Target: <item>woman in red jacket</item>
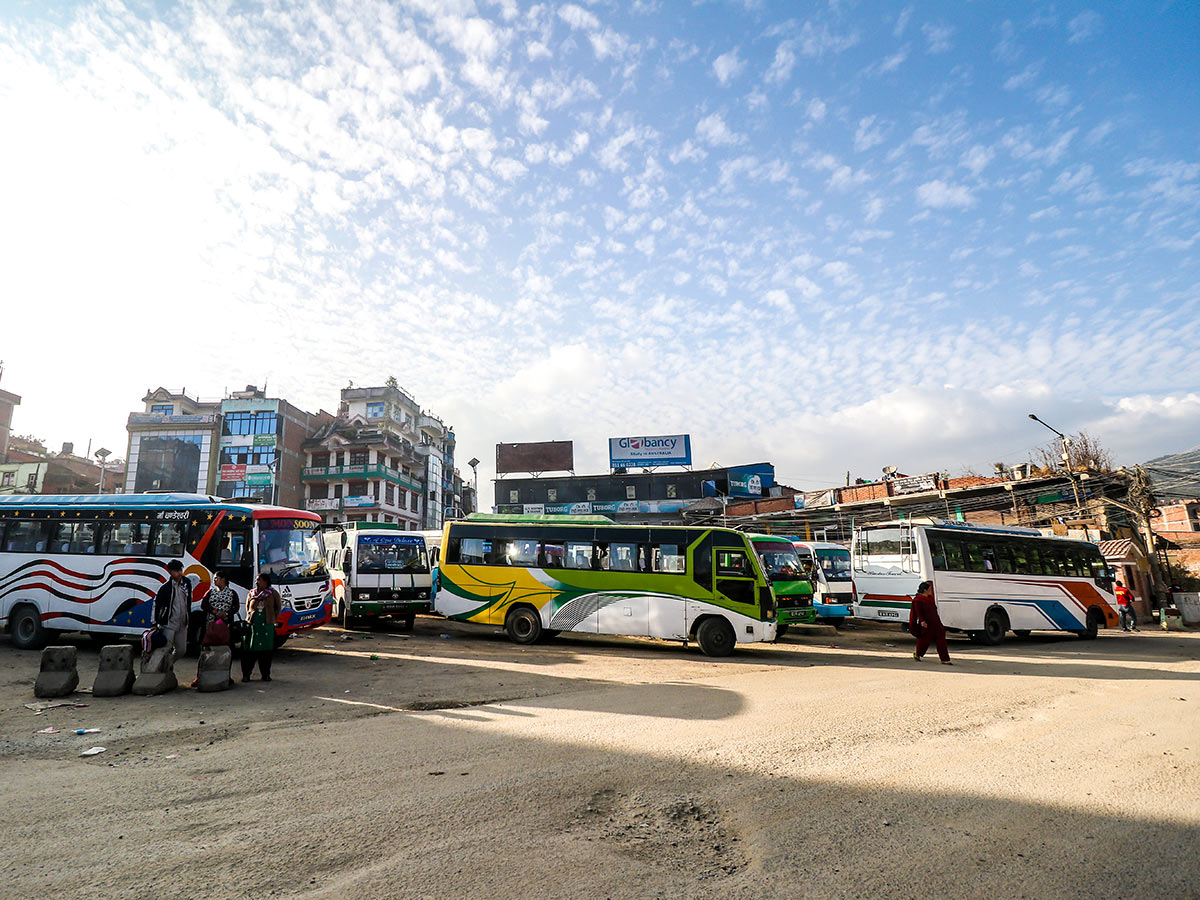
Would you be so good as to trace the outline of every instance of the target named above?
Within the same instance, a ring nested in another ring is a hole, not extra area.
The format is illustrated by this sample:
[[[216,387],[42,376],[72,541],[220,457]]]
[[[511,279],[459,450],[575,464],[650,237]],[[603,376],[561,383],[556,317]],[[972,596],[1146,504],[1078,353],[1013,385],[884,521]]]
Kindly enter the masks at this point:
[[[931,642],[935,642],[941,663],[951,666],[946,639],[946,632],[938,614],[931,581],[924,581],[918,587],[918,591],[911,604],[909,627],[911,633],[917,637],[917,645],[912,657],[916,660],[920,660],[928,649]]]

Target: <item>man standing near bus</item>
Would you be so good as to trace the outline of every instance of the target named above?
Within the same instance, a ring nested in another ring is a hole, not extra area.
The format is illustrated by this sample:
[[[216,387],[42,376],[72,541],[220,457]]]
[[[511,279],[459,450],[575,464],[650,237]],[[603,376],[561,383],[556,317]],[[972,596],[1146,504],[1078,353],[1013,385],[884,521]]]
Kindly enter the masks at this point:
[[[171,560],[167,565],[167,570],[170,577],[157,591],[154,602],[154,623],[164,631],[168,645],[173,645],[176,659],[186,654],[188,624],[191,602],[191,581],[184,576],[182,563],[178,560]]]
[[[1138,631],[1136,613],[1133,606],[1133,600],[1131,592],[1123,584],[1117,583],[1114,589],[1117,598],[1121,623],[1123,631]]]
[[[917,644],[913,656],[914,660],[920,660],[926,652],[931,642],[935,642],[941,663],[951,666],[946,639],[946,632],[938,614],[931,581],[924,581],[918,587],[917,595],[913,599],[910,609],[909,631],[917,637]]]

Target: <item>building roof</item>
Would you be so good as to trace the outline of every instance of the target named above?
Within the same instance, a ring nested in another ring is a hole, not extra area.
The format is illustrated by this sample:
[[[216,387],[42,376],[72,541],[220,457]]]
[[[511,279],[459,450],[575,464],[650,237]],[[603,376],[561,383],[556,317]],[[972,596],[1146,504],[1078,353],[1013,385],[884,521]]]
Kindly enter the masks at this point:
[[[1101,541],[1098,545],[1101,551],[1103,557],[1107,560],[1119,560],[1138,555],[1134,549],[1134,542],[1129,539]]]

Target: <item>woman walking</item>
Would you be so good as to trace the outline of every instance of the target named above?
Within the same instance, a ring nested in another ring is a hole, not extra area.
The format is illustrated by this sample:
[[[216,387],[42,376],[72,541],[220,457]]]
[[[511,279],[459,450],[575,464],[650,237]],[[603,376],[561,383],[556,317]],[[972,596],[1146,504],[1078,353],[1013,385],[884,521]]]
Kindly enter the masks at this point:
[[[928,649],[931,642],[935,641],[941,664],[951,665],[946,638],[946,632],[938,614],[931,581],[924,581],[918,587],[918,591],[911,604],[909,629],[917,638],[917,645],[912,657],[919,661]]]
[[[263,572],[258,577],[256,584],[257,588],[247,599],[247,612],[249,629],[242,648],[242,682],[249,682],[254,666],[257,661],[263,682],[271,681],[270,672],[275,639],[275,623],[281,611],[281,602],[279,594],[271,585],[271,577]]]

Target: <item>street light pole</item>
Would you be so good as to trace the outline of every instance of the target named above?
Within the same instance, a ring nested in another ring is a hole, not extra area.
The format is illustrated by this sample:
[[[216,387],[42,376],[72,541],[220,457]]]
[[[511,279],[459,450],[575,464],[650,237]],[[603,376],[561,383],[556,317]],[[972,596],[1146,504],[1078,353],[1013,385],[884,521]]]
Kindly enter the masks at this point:
[[[1041,424],[1059,437],[1062,443],[1063,451],[1063,458],[1065,462],[1068,476],[1071,483],[1076,504],[1077,516],[1082,516],[1080,496],[1077,484],[1074,477],[1070,451],[1070,439],[1061,432],[1046,423],[1031,412],[1028,417],[1032,420]]]
[[[478,479],[477,467],[481,461],[474,457],[467,462],[473,473],[473,512],[479,512]]]

